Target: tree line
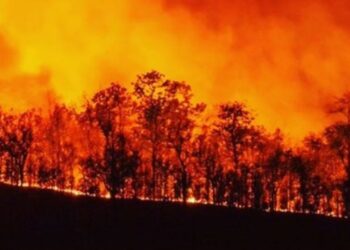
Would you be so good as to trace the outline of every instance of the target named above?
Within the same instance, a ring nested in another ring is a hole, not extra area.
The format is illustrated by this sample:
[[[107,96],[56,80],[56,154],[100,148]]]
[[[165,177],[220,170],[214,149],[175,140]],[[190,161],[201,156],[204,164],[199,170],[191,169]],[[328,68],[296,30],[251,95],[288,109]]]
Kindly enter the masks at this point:
[[[225,103],[218,106],[214,117],[205,115],[206,104],[193,102],[191,89],[188,83],[169,80],[158,72],[153,71],[137,77],[130,90],[114,82],[108,87],[99,91],[78,110],[58,103],[51,108],[47,114],[38,110],[30,110],[21,114],[2,111],[0,115],[0,177],[2,181],[20,186],[24,185],[63,189],[78,190],[88,195],[101,196],[107,195],[112,198],[125,198],[188,202],[194,200],[198,202],[236,207],[245,207],[274,211],[279,210],[308,213],[317,213],[338,216],[350,216],[350,93],[346,93],[332,104],[331,112],[339,119],[319,133],[308,135],[300,146],[289,147],[281,131],[268,132],[261,126],[255,124],[253,114],[244,103],[238,102]]]

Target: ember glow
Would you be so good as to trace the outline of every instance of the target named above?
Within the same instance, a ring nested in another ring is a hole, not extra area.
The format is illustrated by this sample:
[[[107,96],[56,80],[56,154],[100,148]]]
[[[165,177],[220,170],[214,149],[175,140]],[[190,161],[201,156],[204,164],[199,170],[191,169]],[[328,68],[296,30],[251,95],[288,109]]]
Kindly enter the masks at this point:
[[[158,201],[178,201],[275,210],[345,216],[350,214],[350,194],[347,193],[350,175],[349,105],[350,101],[348,77],[350,62],[350,5],[349,1],[313,0],[290,0],[280,3],[270,0],[241,1],[237,0],[158,0],[102,1],[82,0],[72,1],[36,0],[32,1],[0,0],[0,132],[1,179],[8,183],[31,186],[100,197],[150,199]]]

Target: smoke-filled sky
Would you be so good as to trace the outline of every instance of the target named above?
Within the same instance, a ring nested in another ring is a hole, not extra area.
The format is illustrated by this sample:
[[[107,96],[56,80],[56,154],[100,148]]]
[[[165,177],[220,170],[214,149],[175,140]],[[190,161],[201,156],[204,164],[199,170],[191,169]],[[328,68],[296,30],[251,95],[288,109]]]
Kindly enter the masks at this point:
[[[246,102],[257,115],[257,120],[269,129],[281,127],[287,135],[299,139],[310,131],[322,128],[328,119],[324,112],[325,103],[350,88],[349,78],[350,56],[350,3],[345,0],[288,0],[284,1],[264,0],[107,0],[100,1],[88,0],[0,0],[0,104],[6,107],[22,108],[42,106],[53,96],[67,103],[79,103],[83,95],[88,95],[113,81],[128,83],[135,79],[136,75],[154,69],[175,80],[185,80],[192,85],[196,101],[200,100],[212,105],[222,102],[237,100]]]

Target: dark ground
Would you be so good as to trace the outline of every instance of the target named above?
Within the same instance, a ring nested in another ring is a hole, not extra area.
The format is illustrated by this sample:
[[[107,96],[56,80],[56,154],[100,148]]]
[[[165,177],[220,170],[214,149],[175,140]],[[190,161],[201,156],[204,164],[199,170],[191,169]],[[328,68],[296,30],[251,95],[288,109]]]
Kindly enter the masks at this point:
[[[0,186],[0,250],[14,249],[18,250],[33,249],[37,250],[42,249],[48,250],[53,249],[92,249],[96,250],[115,249],[259,249],[330,249],[334,250],[345,249],[350,250],[350,221],[309,215],[271,214],[249,210],[237,210],[230,208],[207,206],[172,204],[135,201],[111,201],[82,197],[73,197],[49,191],[31,190],[4,186]]]

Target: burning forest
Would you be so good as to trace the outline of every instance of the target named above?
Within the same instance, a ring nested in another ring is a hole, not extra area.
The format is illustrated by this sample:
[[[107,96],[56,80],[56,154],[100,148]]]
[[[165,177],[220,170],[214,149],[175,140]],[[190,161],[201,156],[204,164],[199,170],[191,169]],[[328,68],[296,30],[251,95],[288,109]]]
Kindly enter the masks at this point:
[[[142,202],[188,209],[196,207],[186,205],[194,203],[205,209],[229,209],[233,211],[254,211],[269,216],[275,215],[325,218],[346,223],[350,217],[350,86],[348,82],[350,61],[350,2],[345,0],[288,0],[279,2],[270,0],[133,0],[125,1],[61,0],[0,0],[0,202],[3,186],[24,192],[35,189],[38,193],[53,190],[70,194],[71,200],[88,199],[114,204],[126,202]]]
[[[2,110],[0,118],[1,180],[12,185],[46,188],[99,197],[126,199],[147,199],[161,201],[180,201],[184,203],[202,203],[244,208],[252,208],[271,211],[283,211],[303,213],[314,213],[347,218],[350,212],[350,195],[348,191],[350,172],[350,117],[350,95],[345,94],[337,99],[328,111],[340,120],[326,127],[321,133],[308,134],[300,145],[290,146],[280,129],[269,133],[261,124],[256,124],[253,112],[243,103],[237,101],[218,105],[214,113],[205,111],[205,103],[193,103],[191,86],[184,82],[169,80],[159,72],[153,71],[138,76],[132,84],[133,88],[129,90],[119,83],[113,83],[108,87],[100,90],[79,109],[56,103],[47,111],[35,109],[20,113]]]

